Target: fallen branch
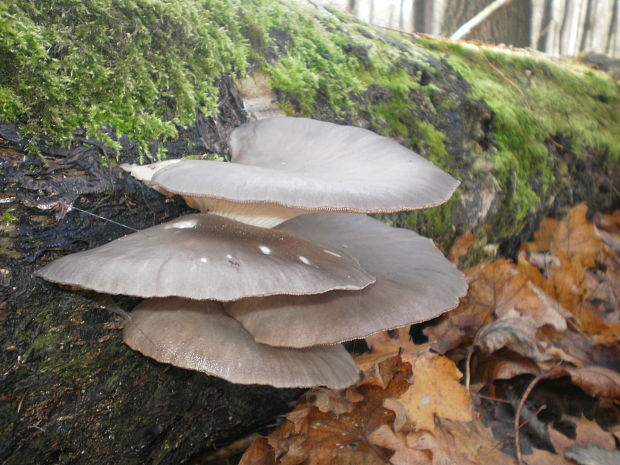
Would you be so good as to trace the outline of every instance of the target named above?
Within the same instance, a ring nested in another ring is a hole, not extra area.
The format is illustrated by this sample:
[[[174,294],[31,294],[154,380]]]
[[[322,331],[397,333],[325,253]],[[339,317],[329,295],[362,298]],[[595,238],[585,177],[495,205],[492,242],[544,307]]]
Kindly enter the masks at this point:
[[[471,30],[477,27],[496,11],[502,7],[510,3],[513,0],[497,0],[483,9],[471,19],[459,27],[449,38],[453,40],[460,40],[471,32]]]

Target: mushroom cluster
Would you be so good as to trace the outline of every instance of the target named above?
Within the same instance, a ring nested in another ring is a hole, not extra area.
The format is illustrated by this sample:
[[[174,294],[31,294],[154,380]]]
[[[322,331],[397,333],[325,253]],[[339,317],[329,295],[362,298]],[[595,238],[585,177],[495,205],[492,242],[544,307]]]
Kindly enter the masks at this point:
[[[431,319],[455,307],[467,288],[462,274],[434,247],[433,242],[409,230],[390,227],[365,215],[431,207],[447,201],[459,182],[420,156],[392,140],[362,129],[301,118],[280,117],[252,122],[235,129],[230,136],[231,164],[204,160],[172,160],[144,166],[131,165],[124,168],[165,195],[181,195],[190,206],[200,211],[126,236],[94,249],[65,256],[43,267],[36,273],[46,280],[111,294],[124,294],[146,298],[133,311],[122,332],[128,346],[156,360],[218,376],[237,383],[294,387],[325,386],[342,389],[358,380],[358,367],[340,342]]]

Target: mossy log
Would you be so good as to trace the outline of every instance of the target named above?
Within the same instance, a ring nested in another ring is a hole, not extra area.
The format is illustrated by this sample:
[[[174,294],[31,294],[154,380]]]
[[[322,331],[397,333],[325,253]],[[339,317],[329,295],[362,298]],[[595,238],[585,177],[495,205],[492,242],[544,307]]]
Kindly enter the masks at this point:
[[[102,0],[89,0],[91,22],[78,21],[82,13],[62,14],[62,1],[49,3],[59,9],[42,12],[40,2],[22,2],[10,20],[26,22],[39,33],[21,38],[19,24],[0,42],[0,54],[16,74],[0,74],[0,138],[0,205],[0,366],[0,461],[7,464],[68,463],[177,464],[187,462],[196,452],[222,445],[271,421],[297,392],[254,386],[238,386],[210,377],[162,365],[136,354],[122,344],[119,331],[122,318],[110,310],[116,305],[128,311],[136,301],[117,297],[113,304],[94,294],[63,289],[32,277],[32,271],[58,256],[99,245],[127,233],[126,228],[68,208],[72,205],[138,230],[189,211],[178,199],[166,199],[130,178],[117,164],[158,156],[227,155],[227,133],[247,119],[246,109],[303,116],[362,126],[395,138],[429,158],[463,182],[453,201],[428,213],[415,212],[386,218],[395,224],[416,228],[446,246],[459,232],[474,228],[479,245],[498,244],[510,252],[542,214],[549,215],[569,204],[584,200],[599,211],[618,207],[617,163],[620,152],[620,91],[617,83],[605,74],[574,62],[561,62],[525,52],[405,35],[367,25],[349,16],[325,8],[282,1],[178,1],[179,6],[193,9],[186,22],[164,21],[152,2],[117,2],[120,6],[101,8]],[[87,79],[86,69],[71,66],[72,60],[85,58],[113,75],[133,52],[142,65],[134,73],[154,81],[137,83],[126,68],[122,80],[97,80],[102,92],[71,76]],[[89,46],[87,27],[100,28],[110,27],[117,47]],[[192,60],[184,64],[175,40],[183,41],[186,29],[209,32],[195,39]],[[48,42],[31,61],[26,61],[19,44],[31,45],[42,37]],[[123,18],[148,18],[161,19],[150,30],[135,30],[136,20],[123,23]],[[172,40],[165,60],[147,47]],[[180,79],[177,88],[161,80],[161,73]],[[143,64],[153,64],[152,74],[140,75]],[[186,73],[205,71],[201,82]],[[208,14],[196,14],[198,5],[208,5]],[[196,118],[187,122],[188,104]]]

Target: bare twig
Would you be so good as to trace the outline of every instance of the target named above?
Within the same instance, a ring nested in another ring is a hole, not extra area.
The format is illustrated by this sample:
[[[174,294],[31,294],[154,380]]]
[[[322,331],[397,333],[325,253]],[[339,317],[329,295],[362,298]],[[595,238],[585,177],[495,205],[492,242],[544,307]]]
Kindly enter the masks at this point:
[[[474,395],[482,399],[488,400],[496,402],[510,404],[512,405],[512,402],[509,400],[499,398],[490,396],[488,396],[473,392],[472,395]]]
[[[515,416],[514,425],[515,444],[517,465],[522,465],[522,460],[520,446],[520,437],[519,432],[521,427],[525,425],[529,420],[520,425],[519,421],[523,407],[528,397],[534,388],[542,379],[554,378],[561,374],[557,366],[548,371],[540,374],[533,379],[528,386],[520,400]],[[542,405],[534,415],[535,416],[546,406]]]
[[[469,346],[466,360],[466,364],[465,385],[466,387],[469,391],[471,376],[471,360],[472,356],[476,349],[474,346]]]
[[[460,40],[471,32],[471,30],[477,27],[496,11],[511,2],[513,0],[496,0],[482,10],[472,18],[457,29],[449,38],[455,40]]]

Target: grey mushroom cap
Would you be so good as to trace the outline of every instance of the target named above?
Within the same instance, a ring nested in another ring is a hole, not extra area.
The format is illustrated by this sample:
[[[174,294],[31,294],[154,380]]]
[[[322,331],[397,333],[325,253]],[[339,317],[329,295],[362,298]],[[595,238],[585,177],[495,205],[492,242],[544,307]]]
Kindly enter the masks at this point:
[[[257,342],[274,346],[301,347],[335,343],[363,337],[373,333],[431,319],[457,306],[460,297],[465,296],[467,285],[462,273],[437,250],[431,240],[420,236],[413,231],[391,227],[364,215],[325,213],[301,216],[282,224],[278,229],[329,245],[335,249],[344,250],[358,258],[362,266],[376,277],[376,283],[360,291],[336,291],[314,296],[280,296],[244,299],[226,304],[225,310],[240,322],[254,337]]]
[[[133,349],[158,361],[220,377],[234,383],[249,384],[266,384],[278,387],[309,387],[321,385],[336,389],[344,388],[356,382],[359,376],[359,371],[349,353],[340,345],[298,349],[276,348],[256,343],[242,326],[224,312],[220,303],[211,301],[192,301],[178,298],[146,299],[131,312],[131,317],[123,329],[124,340]]]
[[[208,299],[227,301],[249,296],[284,294],[314,294],[336,289],[358,290],[375,281],[374,277],[360,268],[357,260],[331,248],[279,231],[255,227],[215,215],[193,214],[128,235],[97,248],[63,257],[38,270],[37,275],[52,282],[76,286],[110,294],[123,294],[144,297],[178,296],[193,299]]]
[[[231,135],[232,164],[201,160],[185,160],[159,168],[152,176],[151,183],[160,190],[183,196],[190,205],[201,210],[234,217],[240,220],[271,226],[300,214],[321,211],[372,213],[410,210],[435,206],[449,199],[459,182],[424,158],[389,138],[383,137],[365,129],[302,118],[280,117],[252,122],[236,128]],[[251,209],[270,208],[268,223]]]

